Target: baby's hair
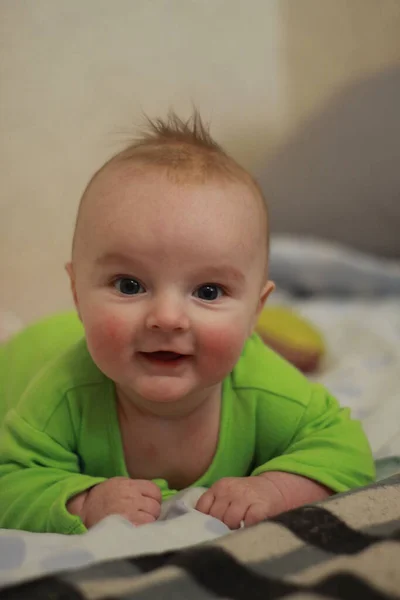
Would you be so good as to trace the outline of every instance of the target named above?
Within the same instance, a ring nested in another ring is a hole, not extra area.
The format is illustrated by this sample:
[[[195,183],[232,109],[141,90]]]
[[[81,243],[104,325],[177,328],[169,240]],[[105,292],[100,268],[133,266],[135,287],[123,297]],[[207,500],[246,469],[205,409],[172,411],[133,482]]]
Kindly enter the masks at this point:
[[[148,167],[161,168],[170,180],[178,184],[188,182],[203,183],[210,179],[217,179],[241,183],[251,189],[255,196],[262,204],[266,215],[267,239],[267,251],[269,243],[267,216],[267,208],[261,189],[250,173],[236,162],[212,137],[209,130],[209,126],[204,123],[198,110],[194,109],[192,115],[186,120],[181,119],[176,113],[170,111],[165,119],[158,118],[154,119],[145,116],[145,123],[138,135],[126,148],[119,152],[104,164],[91,179],[82,197],[77,217],[78,222],[81,209],[90,188],[97,176],[113,165],[124,163],[131,163],[139,168]],[[75,244],[76,228],[75,228],[73,248]]]
[[[145,114],[145,121],[147,126],[142,132],[137,141],[139,145],[153,144],[154,142],[165,143],[173,142],[177,143],[181,142],[191,144],[202,149],[221,152],[225,154],[221,147],[211,136],[209,130],[209,126],[203,122],[198,110],[195,108],[192,114],[187,120],[182,120],[177,114],[172,111],[169,112],[166,119],[157,118],[153,120]]]
[[[194,109],[192,115],[186,120],[181,119],[176,113],[170,111],[165,119],[158,118],[154,119],[145,116],[145,123],[137,137],[121,152],[111,160],[134,160],[146,165],[164,167],[168,176],[175,181],[180,182],[189,179],[193,181],[204,181],[210,177],[219,177],[231,180],[241,180],[248,184],[256,185],[254,178],[231,157],[225,151],[212,137],[209,130],[209,126],[204,123],[198,110]]]

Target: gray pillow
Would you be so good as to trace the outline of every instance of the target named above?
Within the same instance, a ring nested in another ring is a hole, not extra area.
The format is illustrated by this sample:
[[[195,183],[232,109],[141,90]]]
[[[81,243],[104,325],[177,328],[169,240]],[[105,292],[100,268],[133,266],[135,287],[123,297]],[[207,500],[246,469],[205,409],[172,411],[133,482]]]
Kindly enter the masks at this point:
[[[259,175],[258,179],[269,203],[272,233],[291,233],[312,235],[343,243],[357,249],[387,257],[400,257],[400,68],[395,68],[369,77],[349,86],[336,95],[324,108],[305,123],[268,163]]]

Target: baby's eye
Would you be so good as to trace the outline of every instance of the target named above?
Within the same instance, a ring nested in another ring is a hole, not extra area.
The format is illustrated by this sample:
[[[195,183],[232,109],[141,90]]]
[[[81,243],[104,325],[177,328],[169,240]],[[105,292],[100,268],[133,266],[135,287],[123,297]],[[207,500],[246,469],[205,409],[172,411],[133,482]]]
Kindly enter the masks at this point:
[[[196,289],[194,293],[194,296],[202,300],[207,301],[213,301],[224,295],[224,290],[220,286],[213,284],[205,284]]]
[[[117,290],[119,292],[124,295],[131,295],[131,296],[140,294],[145,292],[143,287],[136,279],[124,277],[120,277],[114,281],[114,286]]]

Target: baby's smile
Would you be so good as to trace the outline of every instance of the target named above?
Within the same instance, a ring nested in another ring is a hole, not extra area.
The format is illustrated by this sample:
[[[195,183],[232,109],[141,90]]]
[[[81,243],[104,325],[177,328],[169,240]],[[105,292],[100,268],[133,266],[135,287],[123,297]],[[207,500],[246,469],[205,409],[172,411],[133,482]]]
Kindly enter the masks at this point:
[[[138,354],[142,360],[144,360],[146,363],[155,367],[168,368],[176,368],[180,366],[191,358],[191,354],[184,354],[180,353],[170,350],[156,350],[158,351],[144,352],[138,352]]]

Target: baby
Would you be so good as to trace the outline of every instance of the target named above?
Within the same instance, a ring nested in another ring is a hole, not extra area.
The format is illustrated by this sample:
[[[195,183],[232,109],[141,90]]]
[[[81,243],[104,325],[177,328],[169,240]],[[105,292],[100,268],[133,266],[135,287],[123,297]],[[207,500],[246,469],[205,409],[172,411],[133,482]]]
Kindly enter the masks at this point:
[[[196,112],[186,123],[171,113],[166,121],[149,122],[149,132],[109,161],[93,176],[83,195],[78,212],[71,261],[67,266],[77,312],[84,328],[84,337],[76,327],[75,343],[68,342],[34,377],[4,418],[0,435],[0,527],[46,532],[82,533],[110,514],[119,514],[138,526],[158,519],[161,502],[188,486],[207,487],[195,508],[219,519],[232,529],[255,523],[290,509],[373,481],[374,465],[369,445],[360,426],[323,387],[310,382],[260,341],[253,331],[258,315],[274,286],[267,278],[268,248],[268,217],[265,201],[254,179],[215,143]]]

